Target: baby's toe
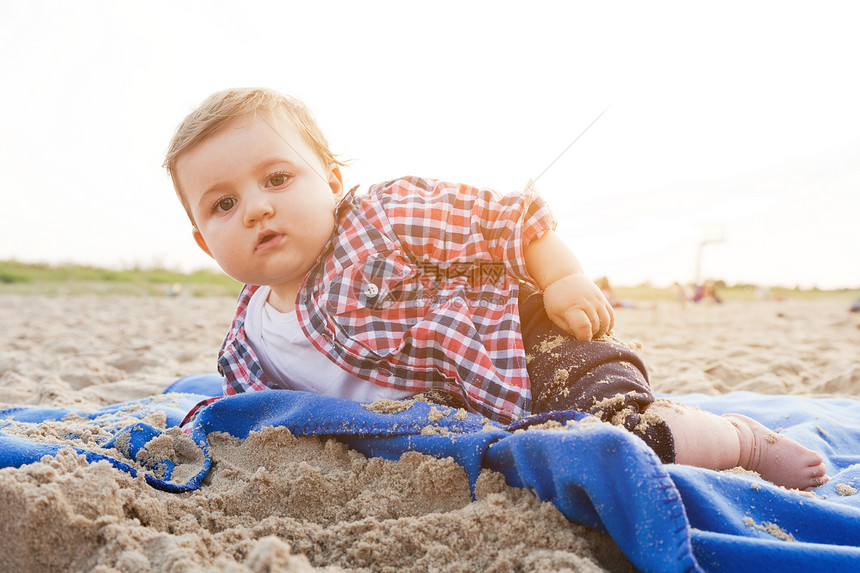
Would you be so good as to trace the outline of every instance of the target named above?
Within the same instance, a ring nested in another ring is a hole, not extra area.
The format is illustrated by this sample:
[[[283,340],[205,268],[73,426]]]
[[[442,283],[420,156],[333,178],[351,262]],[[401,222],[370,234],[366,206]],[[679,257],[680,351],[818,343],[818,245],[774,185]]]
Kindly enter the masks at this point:
[[[810,475],[817,478],[826,477],[826,468],[823,463],[818,465],[813,467],[812,466]]]
[[[830,478],[826,474],[822,474],[817,476],[813,476],[810,480],[810,485],[802,490],[804,491],[812,491],[828,482]]]

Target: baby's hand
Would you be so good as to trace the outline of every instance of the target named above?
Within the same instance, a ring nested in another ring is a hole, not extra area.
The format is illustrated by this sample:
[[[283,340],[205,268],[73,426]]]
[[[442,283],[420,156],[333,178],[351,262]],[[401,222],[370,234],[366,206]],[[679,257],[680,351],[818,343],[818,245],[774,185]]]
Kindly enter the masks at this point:
[[[549,317],[557,326],[570,333],[578,340],[587,341],[600,338],[614,328],[614,310],[595,283],[583,274],[575,273],[566,276],[554,282],[544,289],[543,293],[545,309]]]

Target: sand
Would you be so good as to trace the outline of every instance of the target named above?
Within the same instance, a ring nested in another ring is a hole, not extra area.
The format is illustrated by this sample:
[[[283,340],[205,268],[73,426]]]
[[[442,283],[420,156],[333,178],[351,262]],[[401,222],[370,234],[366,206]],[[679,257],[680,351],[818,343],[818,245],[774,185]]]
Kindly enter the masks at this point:
[[[476,501],[471,501],[465,472],[452,461],[408,453],[397,462],[366,458],[335,441],[293,436],[285,429],[266,429],[242,441],[221,435],[211,436],[214,465],[202,489],[181,495],[159,491],[105,463],[88,464],[70,450],[19,469],[0,469],[0,533],[9,542],[0,554],[1,571],[122,571],[139,572],[254,571],[624,571],[632,568],[608,536],[567,521],[552,505],[538,502],[526,492],[506,486],[500,475],[485,471],[478,483]],[[180,375],[214,371],[214,358],[231,316],[233,303],[230,298],[1,295],[0,302],[0,406],[61,406],[85,409],[157,395]],[[860,392],[860,316],[848,313],[849,299],[808,301],[766,301],[687,307],[662,302],[656,309],[619,309],[615,334],[632,344],[640,344],[656,390],[675,393],[750,390],[764,393],[856,397]],[[170,455],[182,446],[180,436],[154,445],[151,455]],[[63,440],[63,424],[75,425],[71,418],[44,430],[45,440]]]

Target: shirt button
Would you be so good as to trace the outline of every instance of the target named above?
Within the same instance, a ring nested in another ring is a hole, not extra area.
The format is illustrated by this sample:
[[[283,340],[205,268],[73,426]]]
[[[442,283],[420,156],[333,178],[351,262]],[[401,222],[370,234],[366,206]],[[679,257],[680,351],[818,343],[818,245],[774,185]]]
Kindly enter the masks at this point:
[[[377,296],[379,292],[378,286],[372,283],[367,283],[364,288],[364,293],[368,298],[372,298]]]

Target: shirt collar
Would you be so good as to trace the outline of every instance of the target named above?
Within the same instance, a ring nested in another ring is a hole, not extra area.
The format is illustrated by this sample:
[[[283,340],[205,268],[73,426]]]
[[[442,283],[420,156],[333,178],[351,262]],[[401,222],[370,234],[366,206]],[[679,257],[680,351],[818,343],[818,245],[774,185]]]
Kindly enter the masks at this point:
[[[338,219],[348,207],[351,203],[354,196],[360,185],[355,185],[340,199],[336,205],[335,210],[335,214]]]
[[[341,219],[345,212],[351,208],[352,201],[360,185],[356,185],[349,190],[338,202],[335,207],[334,212],[336,221],[332,233],[317,259],[314,266],[310,272],[306,275],[300,291],[303,289],[309,277],[331,250],[334,242],[338,235],[338,227]]]

